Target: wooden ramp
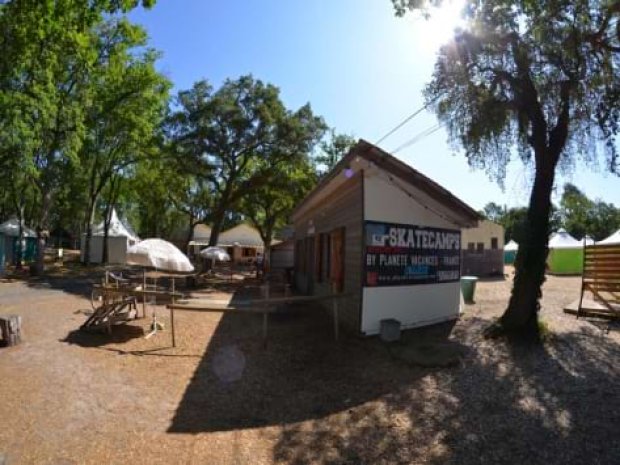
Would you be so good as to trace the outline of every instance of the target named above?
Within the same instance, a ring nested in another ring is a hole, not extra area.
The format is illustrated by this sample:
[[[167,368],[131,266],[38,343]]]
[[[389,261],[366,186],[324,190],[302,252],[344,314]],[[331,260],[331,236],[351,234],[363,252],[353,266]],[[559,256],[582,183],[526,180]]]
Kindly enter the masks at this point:
[[[584,298],[581,304],[581,309],[580,306],[580,299],[577,299],[569,304],[564,308],[564,312],[568,314],[583,316],[588,317],[588,316],[612,319],[618,318],[620,314],[620,305],[616,304],[611,304],[612,308],[614,308],[616,312],[614,313],[610,312],[607,306],[594,300]]]
[[[124,299],[116,302],[106,302],[95,310],[93,314],[81,325],[80,330],[99,330],[104,329],[110,333],[112,325],[123,323],[135,318],[137,315],[137,309],[135,299]]]

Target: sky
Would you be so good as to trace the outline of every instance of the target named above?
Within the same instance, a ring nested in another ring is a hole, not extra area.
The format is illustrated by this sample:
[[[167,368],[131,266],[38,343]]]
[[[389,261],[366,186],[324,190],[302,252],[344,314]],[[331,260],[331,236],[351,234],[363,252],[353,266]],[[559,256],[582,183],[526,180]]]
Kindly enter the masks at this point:
[[[159,0],[152,10],[137,9],[130,14],[131,20],[142,25],[149,33],[151,46],[162,52],[158,67],[174,84],[174,92],[191,87],[196,80],[206,79],[217,87],[227,78],[236,78],[247,73],[281,88],[281,97],[289,109],[296,109],[309,101],[315,113],[323,116],[328,124],[337,130],[374,143],[409,115],[423,106],[422,90],[431,77],[438,47],[447,40],[459,20],[458,7],[449,6],[434,14],[431,20],[414,17],[396,18],[390,0]],[[443,186],[476,209],[480,209],[491,201],[510,207],[527,205],[533,170],[516,160],[510,163],[503,189],[483,172],[469,167],[464,156],[448,144],[443,128],[398,152],[396,156]],[[571,174],[558,176],[554,200],[558,202],[564,182],[572,182],[588,195],[620,206],[620,177],[605,173],[601,166],[577,165]],[[432,113],[425,111],[379,145],[389,152],[438,123]]]

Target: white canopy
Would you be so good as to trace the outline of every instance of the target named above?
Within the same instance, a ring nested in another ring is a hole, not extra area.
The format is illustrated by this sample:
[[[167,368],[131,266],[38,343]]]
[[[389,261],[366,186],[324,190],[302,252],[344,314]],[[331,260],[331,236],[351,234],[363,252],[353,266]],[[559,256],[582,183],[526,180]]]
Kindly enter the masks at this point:
[[[517,251],[518,249],[518,242],[517,244],[514,240],[510,240],[504,247],[504,250],[507,251]]]
[[[582,242],[585,241],[585,245],[593,245],[595,244],[595,240],[589,235],[585,235],[582,241]]]
[[[127,251],[127,263],[147,267],[156,268],[156,270],[186,273],[194,271],[194,268],[187,257],[175,246],[171,243],[161,239],[154,238],[142,241],[130,247]]]
[[[550,249],[565,249],[582,248],[584,244],[573,237],[564,229],[559,229],[550,239],[548,245]]]
[[[110,223],[108,231],[108,237],[126,237],[131,240],[136,241],[140,240],[138,236],[133,231],[131,227],[120,220],[115,209],[113,209],[111,215]],[[93,228],[92,236],[104,236],[105,230],[105,221]]]
[[[620,244],[620,229],[608,237],[598,242],[597,243],[597,244],[608,245],[616,244]]]
[[[19,237],[19,219],[13,218],[6,221],[0,225],[0,233],[1,233],[7,236],[15,237]],[[35,231],[24,224],[22,224],[22,232],[25,237],[36,237],[37,235]]]

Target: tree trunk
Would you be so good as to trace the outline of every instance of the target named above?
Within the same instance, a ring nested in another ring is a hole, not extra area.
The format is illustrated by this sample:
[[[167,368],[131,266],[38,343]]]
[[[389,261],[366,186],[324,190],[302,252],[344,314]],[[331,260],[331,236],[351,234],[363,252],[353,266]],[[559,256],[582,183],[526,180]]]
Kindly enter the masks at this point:
[[[104,220],[104,232],[102,248],[102,252],[101,263],[106,265],[108,262],[108,244],[109,228],[111,220],[111,215],[113,208],[113,204],[108,204],[105,211]]]
[[[88,267],[91,263],[90,254],[92,233],[94,216],[95,210],[96,198],[90,200],[88,208],[88,215],[86,231],[85,237],[84,254],[84,259],[83,261]]]
[[[52,200],[50,191],[48,191],[42,193],[41,213],[37,230],[37,253],[36,268],[37,274],[43,274],[44,269],[45,238],[47,234],[49,215]]]
[[[213,223],[210,237],[209,242],[209,246],[216,246],[219,239],[219,234],[220,234],[226,211],[222,209],[215,212],[213,219]]]
[[[535,340],[538,336],[538,323],[537,316],[540,305],[539,300],[542,296],[542,286],[545,280],[546,259],[548,254],[549,220],[551,208],[551,197],[557,159],[549,149],[544,149],[544,153],[537,156],[535,180],[530,199],[525,235],[525,240],[520,244],[515,262],[515,274],[512,291],[508,307],[501,318],[501,325],[503,330],[508,333],[519,334]]]
[[[187,253],[189,252],[189,243],[193,240],[194,232],[194,227],[197,223],[194,222],[194,218],[195,219],[193,215],[189,215],[189,230],[187,235],[186,238],[184,246],[184,252]]]

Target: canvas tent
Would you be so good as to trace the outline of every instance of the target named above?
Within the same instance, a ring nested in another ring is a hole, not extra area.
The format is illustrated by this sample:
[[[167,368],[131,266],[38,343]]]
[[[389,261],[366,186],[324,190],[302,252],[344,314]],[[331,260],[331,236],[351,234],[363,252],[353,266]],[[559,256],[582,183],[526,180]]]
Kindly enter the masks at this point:
[[[108,231],[108,263],[126,263],[126,253],[128,248],[141,240],[127,223],[120,220],[115,209],[113,209],[111,215],[110,223]],[[93,228],[92,236],[90,242],[90,263],[101,263],[103,260],[103,243],[105,232],[105,226],[103,222]],[[86,234],[83,234],[81,240],[81,261],[85,261],[85,254]]]
[[[595,240],[589,235],[585,235],[583,239],[583,242],[585,242],[585,245],[593,245],[595,244]]]
[[[608,237],[598,242],[596,244],[605,245],[620,244],[620,229]]]
[[[18,219],[12,218],[0,224],[0,234],[4,235],[4,262],[12,262],[17,259],[19,244],[20,225]],[[35,260],[36,255],[36,231],[22,223],[22,237],[21,241],[22,253],[22,260],[27,262]]]
[[[518,249],[518,245],[514,240],[510,240],[504,247],[504,263],[507,264],[513,264],[516,258],[516,256]]]
[[[581,274],[583,267],[583,243],[572,237],[565,229],[560,229],[553,235],[549,241],[549,254],[547,259],[548,271],[552,274]]]

